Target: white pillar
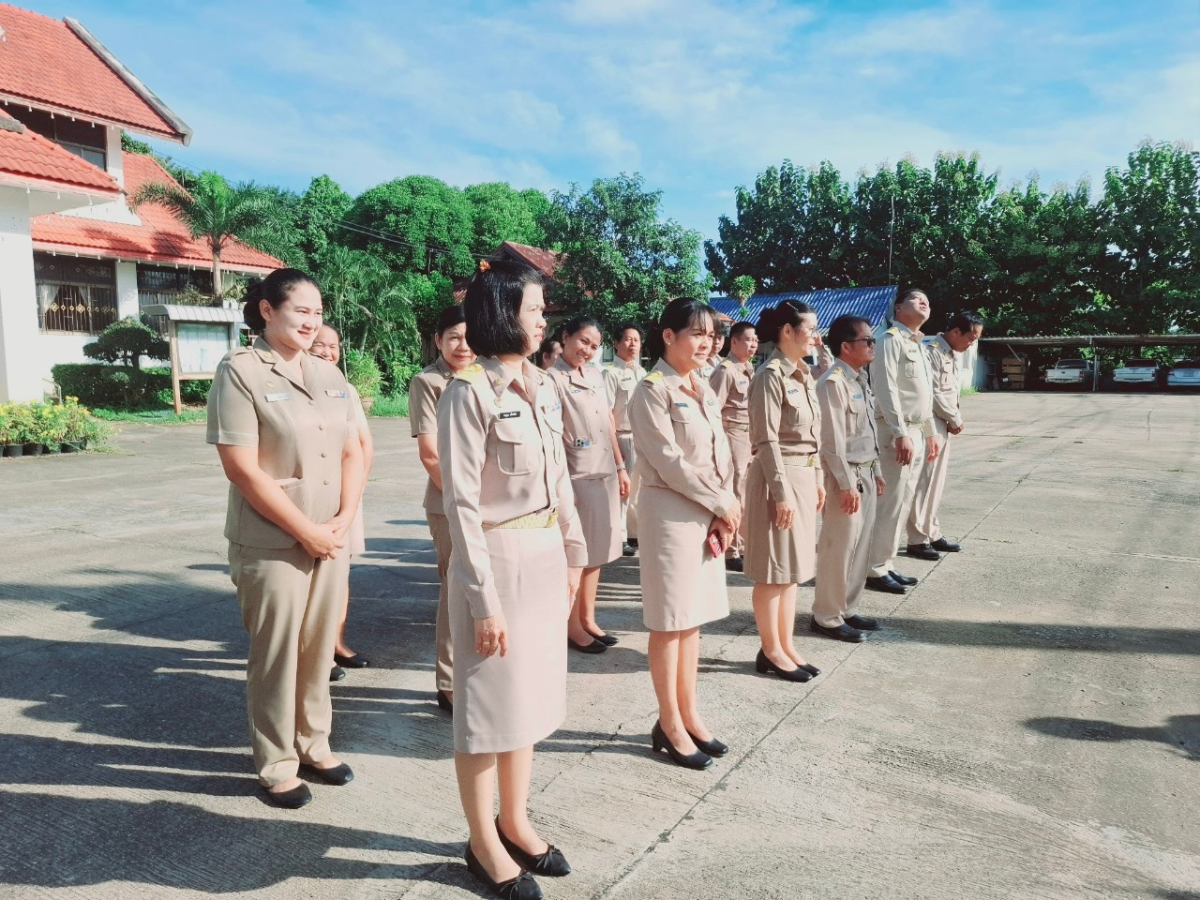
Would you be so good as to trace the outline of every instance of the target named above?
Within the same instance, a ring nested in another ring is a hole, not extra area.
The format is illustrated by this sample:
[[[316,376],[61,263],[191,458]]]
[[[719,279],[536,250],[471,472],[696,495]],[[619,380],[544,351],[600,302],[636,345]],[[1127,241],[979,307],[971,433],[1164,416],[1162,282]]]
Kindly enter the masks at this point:
[[[138,319],[140,312],[136,263],[130,262],[118,261],[115,265],[117,309],[119,318],[131,317]]]
[[[123,166],[123,152],[121,148],[121,129],[114,126],[108,126],[106,137],[106,164],[107,173],[123,188],[125,184]]]
[[[37,314],[32,242],[30,230],[30,213],[28,195],[21,189],[0,187],[0,401],[27,401],[41,399],[43,391],[41,367],[36,358],[39,334]]]

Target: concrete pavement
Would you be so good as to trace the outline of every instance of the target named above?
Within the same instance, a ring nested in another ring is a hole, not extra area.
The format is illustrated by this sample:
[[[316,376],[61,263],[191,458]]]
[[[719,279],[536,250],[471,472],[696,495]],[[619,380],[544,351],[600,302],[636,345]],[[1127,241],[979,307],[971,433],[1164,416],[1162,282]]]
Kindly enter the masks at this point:
[[[965,550],[936,564],[902,560],[902,570],[923,582],[905,598],[869,593],[866,613],[882,617],[886,628],[859,647],[813,637],[801,615],[799,645],[824,674],[804,686],[754,674],[755,633],[746,580],[731,576],[733,615],[703,631],[701,690],[710,725],[734,750],[706,773],[687,772],[650,755],[648,733],[655,717],[633,560],[605,570],[600,617],[622,644],[600,657],[571,656],[569,719],[537,754],[531,811],[541,831],[568,854],[576,873],[541,883],[550,898],[954,898],[1143,898],[1200,899],[1200,826],[1195,813],[1200,757],[1200,639],[1195,596],[1200,567],[1200,396],[988,394],[964,398],[969,430],[956,439],[943,525]],[[354,565],[350,641],[375,663],[334,686],[335,747],[359,775],[346,789],[314,785],[315,802],[299,812],[278,811],[257,800],[246,740],[242,674],[246,644],[226,570],[222,536],[226,483],[199,426],[126,426],[113,453],[0,462],[0,898],[452,898],[483,895],[460,861],[465,831],[453,777],[449,720],[432,704],[435,568],[420,505],[424,478],[404,420],[373,420],[379,451],[367,497],[368,553]]]

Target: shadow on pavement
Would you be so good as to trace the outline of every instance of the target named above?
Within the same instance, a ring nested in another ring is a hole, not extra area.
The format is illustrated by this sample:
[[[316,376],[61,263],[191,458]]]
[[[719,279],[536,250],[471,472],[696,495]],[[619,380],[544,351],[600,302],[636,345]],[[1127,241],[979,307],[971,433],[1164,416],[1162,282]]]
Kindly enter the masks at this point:
[[[1178,628],[1110,627],[1081,625],[990,622],[938,619],[919,619],[886,617],[881,620],[884,629],[871,637],[871,641],[905,641],[939,645],[1000,647],[1035,650],[1064,650],[1088,652],[1163,655],[1200,655],[1200,630]]]
[[[1097,742],[1147,741],[1163,743],[1194,760],[1200,760],[1200,715],[1171,716],[1162,726],[1141,727],[1125,725],[1101,720],[1047,717],[1029,719],[1023,723],[1029,729],[1054,737]]]

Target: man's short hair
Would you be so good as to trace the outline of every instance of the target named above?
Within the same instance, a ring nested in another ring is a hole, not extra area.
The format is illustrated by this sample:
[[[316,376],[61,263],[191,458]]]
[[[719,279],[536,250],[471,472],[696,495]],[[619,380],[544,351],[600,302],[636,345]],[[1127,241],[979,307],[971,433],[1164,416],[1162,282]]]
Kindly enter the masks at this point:
[[[871,326],[870,320],[862,316],[850,315],[843,315],[833,321],[824,340],[834,357],[840,358],[844,343],[857,339],[860,327],[864,325],[870,330]]]
[[[961,333],[969,333],[976,327],[982,328],[985,324],[983,317],[978,312],[970,310],[960,310],[952,313],[949,317],[945,331],[957,330]]]

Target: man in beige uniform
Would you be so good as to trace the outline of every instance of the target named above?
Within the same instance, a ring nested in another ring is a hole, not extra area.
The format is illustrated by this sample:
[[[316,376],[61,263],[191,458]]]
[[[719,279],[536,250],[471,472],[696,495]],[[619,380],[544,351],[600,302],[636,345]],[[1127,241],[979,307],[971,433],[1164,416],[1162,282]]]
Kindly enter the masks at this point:
[[[913,507],[908,520],[907,537],[907,553],[918,556],[933,552],[958,552],[961,548],[959,544],[948,540],[942,535],[938,515],[948,468],[949,436],[960,434],[964,426],[960,410],[960,395],[956,353],[964,352],[978,340],[982,333],[984,325],[982,317],[971,311],[962,311],[951,316],[949,328],[925,345],[933,376],[933,395],[934,423],[942,446],[937,460],[923,468],[915,490]]]
[[[743,321],[733,325],[730,335],[730,353],[708,380],[715,395],[731,450],[734,469],[734,492],[740,504],[745,505],[744,491],[746,476],[752,454],[751,450],[748,400],[751,379],[754,373],[752,361],[759,345],[754,323]],[[726,569],[739,572],[743,571],[744,537],[740,529],[734,540],[726,550]]]
[[[927,354],[922,350],[920,328],[929,317],[929,300],[921,290],[909,290],[901,294],[895,305],[894,325],[883,333],[874,361],[869,366],[871,385],[875,395],[877,428],[880,436],[882,474],[887,486],[878,504],[871,540],[870,567],[866,583],[871,589],[900,594],[907,593],[907,585],[917,583],[906,575],[897,580],[893,564],[900,536],[911,510],[916,482],[923,464],[936,458],[938,446],[933,418],[932,379]],[[941,557],[931,551],[933,560]]]
[[[610,404],[616,425],[618,445],[631,480],[628,496],[621,499],[621,511],[623,555],[632,557],[636,552],[637,541],[637,496],[640,480],[635,466],[636,455],[628,413],[629,401],[637,384],[645,377],[646,371],[640,364],[642,334],[639,326],[632,323],[622,323],[614,330],[616,358],[603,371]]]
[[[877,621],[857,614],[869,563],[868,557],[878,498],[886,489],[878,463],[878,443],[872,394],[865,369],[875,357],[875,339],[868,319],[846,315],[832,323],[827,341],[836,358],[818,381],[817,392],[821,407],[821,452],[827,496],[817,549],[816,584],[810,631],[847,642],[862,642],[865,632],[878,629]]]

